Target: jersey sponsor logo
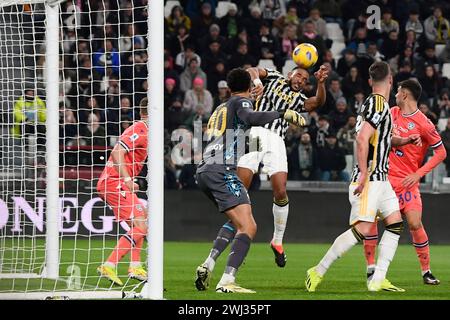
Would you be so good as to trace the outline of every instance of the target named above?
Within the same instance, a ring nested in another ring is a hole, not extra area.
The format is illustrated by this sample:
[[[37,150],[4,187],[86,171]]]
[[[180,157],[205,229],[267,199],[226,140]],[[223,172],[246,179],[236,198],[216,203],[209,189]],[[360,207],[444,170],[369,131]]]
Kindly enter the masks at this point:
[[[415,128],[415,124],[413,122],[409,122],[407,126],[408,130],[413,130],[411,129]]]
[[[378,124],[379,120],[380,122],[381,116],[379,113],[375,113],[372,118],[371,121],[372,119],[372,121],[375,125]]]
[[[401,151],[399,150],[396,150],[395,153],[397,155],[400,157],[401,157],[405,154]]]
[[[139,137],[140,136],[136,133],[135,133],[129,137],[129,140],[132,142],[136,141]]]

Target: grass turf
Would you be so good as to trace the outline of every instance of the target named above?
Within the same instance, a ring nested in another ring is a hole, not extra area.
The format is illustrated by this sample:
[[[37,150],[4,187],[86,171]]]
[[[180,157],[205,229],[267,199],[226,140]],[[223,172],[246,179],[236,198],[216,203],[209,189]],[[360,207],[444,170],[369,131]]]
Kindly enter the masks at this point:
[[[450,246],[431,246],[431,258],[433,273],[442,280],[440,286],[425,286],[420,276],[419,264],[414,249],[411,245],[400,245],[387,277],[395,284],[407,290],[405,293],[369,293],[366,288],[365,275],[365,263],[361,245],[355,247],[341,259],[334,264],[315,293],[307,293],[304,286],[305,271],[317,263],[329,248],[329,244],[287,244],[285,248],[288,258],[286,268],[279,268],[275,265],[273,255],[268,244],[258,243],[253,244],[245,263],[238,274],[237,282],[244,287],[256,290],[257,294],[218,294],[213,291],[224,268],[228,251],[220,257],[213,276],[210,291],[198,292],[193,284],[195,270],[198,264],[202,262],[210,249],[211,243],[192,243],[166,242],[164,250],[165,260],[164,286],[167,290],[164,295],[166,299],[174,300],[179,299],[199,300],[216,299],[244,299],[273,300],[282,299],[286,300],[297,299],[305,300],[338,299],[365,299],[369,300],[382,299],[428,299],[432,300],[450,299]],[[111,287],[109,282],[98,277],[95,270],[98,265],[109,253],[111,249],[103,250],[105,246],[111,248],[116,244],[111,240],[103,241],[97,240],[85,241],[64,240],[59,274],[67,276],[68,267],[74,263],[80,268],[81,284],[86,288],[100,287],[105,288]],[[13,289],[22,291],[25,287],[31,290],[40,288],[51,289],[67,289],[67,282],[36,279],[0,279],[0,292]],[[122,280],[126,280],[127,257],[119,268],[118,273]],[[126,283],[125,290],[129,290],[138,282],[131,280]],[[72,250],[76,244],[77,251]],[[120,287],[112,287],[120,290]]]

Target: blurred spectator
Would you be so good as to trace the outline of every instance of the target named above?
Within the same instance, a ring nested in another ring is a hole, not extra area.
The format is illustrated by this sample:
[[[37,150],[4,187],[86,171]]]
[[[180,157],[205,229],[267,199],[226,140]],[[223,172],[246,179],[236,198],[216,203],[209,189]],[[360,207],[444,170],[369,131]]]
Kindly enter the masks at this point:
[[[409,47],[411,48],[413,52],[415,52],[419,51],[420,44],[419,43],[418,39],[419,35],[414,32],[413,30],[410,30],[406,32],[406,36],[405,41],[403,47],[405,48]]]
[[[167,27],[169,32],[174,33],[177,29],[178,31],[179,26],[184,26],[185,28],[188,33],[191,27],[191,22],[190,18],[186,15],[185,15],[182,7],[177,5],[172,8],[171,13],[167,19]]]
[[[349,181],[349,177],[348,173],[344,170],[346,167],[345,153],[343,149],[338,146],[337,141],[336,135],[333,133],[328,133],[325,138],[326,142],[323,147],[318,147],[317,153],[318,161],[318,166],[321,172],[320,175],[320,181]]]
[[[322,58],[326,48],[325,42],[321,36],[317,34],[315,27],[315,24],[311,21],[307,22],[305,22],[303,26],[303,32],[301,36],[299,38],[299,42],[302,43],[309,43],[315,46],[318,52],[319,57],[318,59],[317,66],[320,66],[322,62]]]
[[[425,37],[430,41],[432,41],[438,44],[441,43],[445,43],[446,40],[449,39],[450,31],[449,21],[443,17],[442,10],[440,7],[436,6],[433,11],[433,14],[424,21]]]
[[[205,115],[207,118],[211,114],[213,106],[213,100],[212,96],[210,92],[204,88],[204,82],[202,78],[196,77],[193,81],[193,89],[187,90],[185,94],[183,105],[184,110],[191,112],[195,112],[200,106],[203,110],[201,115]]]
[[[203,14],[203,5],[204,3],[208,3],[211,10],[211,15],[215,17],[215,8],[217,7],[218,1],[219,0],[205,0],[201,1],[195,0],[183,0],[182,2],[185,9],[185,13],[192,19],[197,18],[201,15]]]
[[[205,53],[210,45],[211,42],[218,42],[222,48],[226,47],[226,41],[224,37],[220,35],[220,29],[219,25],[215,24],[212,24],[209,28],[209,32],[198,40],[198,51],[201,52]]]
[[[367,48],[369,40],[368,41],[367,34],[367,29],[365,28],[358,28],[356,31],[354,39],[348,44],[347,49],[352,49],[354,53],[355,51],[357,56],[366,54],[367,52]]]
[[[328,65],[330,72],[329,78],[332,78],[335,77],[330,74],[332,73],[336,73],[337,75],[336,68],[336,63],[332,53],[331,50],[327,49],[324,53],[323,60],[322,64],[326,63],[330,64]]]
[[[348,108],[346,99],[343,97],[341,97],[337,99],[335,109],[333,110],[329,113],[329,117],[331,120],[331,124],[333,131],[334,132],[336,132],[340,129],[345,126],[348,120],[348,119],[352,113],[351,112]]]
[[[165,80],[164,93],[164,103],[165,109],[172,105],[173,99],[174,101],[177,97],[181,96],[181,92],[177,89],[176,80],[172,78],[168,78]]]
[[[171,103],[167,109],[166,108],[164,114],[165,124],[165,128],[170,132],[171,132],[183,125],[186,121],[189,116],[190,112],[185,110],[183,107],[183,98],[179,96],[175,96]]]
[[[435,70],[433,65],[425,65],[425,75],[419,78],[419,82],[421,83],[422,87],[422,99],[428,99],[428,105],[434,105],[436,97],[440,91],[440,83],[439,78]]]
[[[324,115],[320,116],[319,117],[315,128],[311,128],[310,132],[313,143],[316,147],[323,147],[325,144],[325,138],[328,134],[332,132],[332,129],[330,125],[330,121],[328,116]]]
[[[266,22],[261,24],[259,32],[259,36],[255,37],[255,42],[256,42],[255,46],[261,48],[256,57],[259,61],[259,59],[272,59],[277,67],[280,69],[282,68],[282,62],[280,58],[279,53],[280,49],[278,40],[271,34],[270,29],[270,25]]]
[[[447,152],[447,154],[450,154],[450,118],[448,118],[447,123],[445,130],[441,132],[441,135],[443,143]],[[446,169],[447,173],[447,177],[450,177],[450,156],[447,156],[446,160],[445,161]]]
[[[394,88],[397,87],[397,84],[402,81],[409,79],[412,77],[413,77],[412,72],[411,65],[409,62],[405,61],[404,61],[402,65],[401,64],[397,74],[394,77]]]
[[[286,10],[285,1],[281,0],[260,0],[260,7],[262,14],[263,19],[268,21],[272,25],[273,21],[282,16],[286,14]]]
[[[251,55],[250,55],[248,51],[248,47],[247,43],[242,42],[238,45],[237,49],[237,53],[236,51],[231,57],[229,61],[229,68],[231,69],[241,67],[245,65],[246,64],[248,64],[252,66],[256,66],[257,62],[255,58]]]
[[[420,78],[425,76],[425,68],[428,64],[429,65],[435,66],[435,68],[439,68],[438,60],[435,54],[435,47],[434,43],[429,42],[425,45],[424,49],[424,53],[416,60],[415,65],[415,72],[416,76]]]
[[[78,125],[74,114],[72,110],[66,108],[64,103],[60,103],[59,108],[59,135],[61,144],[66,145],[71,139],[77,135]]]
[[[220,19],[219,24],[221,32],[221,35],[226,38],[231,38],[236,37],[240,28],[241,22],[242,21],[238,15],[238,9],[236,4],[234,3],[229,3],[228,6],[228,12],[225,16]]]
[[[36,94],[34,89],[26,89],[21,97],[15,102],[13,111],[14,117],[14,125],[12,128],[12,135],[18,138],[30,134],[36,134],[42,138],[44,138],[45,134],[46,108],[45,102]]]
[[[363,104],[365,100],[365,96],[364,92],[360,91],[358,93],[357,91],[351,99],[350,98],[349,107],[350,111],[354,114],[358,114],[362,105]]]
[[[119,52],[122,54],[127,51],[131,51],[134,47],[135,49],[136,44],[140,44],[141,48],[145,47],[145,40],[143,36],[138,34],[136,28],[135,24],[130,24],[126,26],[126,33],[120,36],[119,45]]]
[[[396,68],[398,72],[402,65],[409,64],[409,65],[411,69],[411,73],[414,68],[415,62],[415,60],[413,56],[413,51],[412,47],[408,46],[404,48],[403,52],[400,52],[398,59],[397,65]]]
[[[247,31],[249,35],[253,36],[257,36],[261,26],[264,22],[268,24],[270,28],[272,26],[269,22],[262,19],[262,14],[261,10],[259,6],[253,5],[250,10],[251,16],[243,20],[243,26]],[[231,38],[233,37],[228,37]]]
[[[181,72],[187,68],[189,63],[195,58],[199,67],[201,66],[201,60],[200,56],[196,53],[193,44],[189,43],[185,49],[186,50],[181,52],[176,56],[175,63],[175,68],[180,72]]]
[[[227,73],[227,69],[226,69],[224,60],[218,60],[214,66],[213,70],[211,70],[207,73],[208,85],[207,87],[211,94],[215,96],[217,95],[217,85],[220,81],[225,80],[226,80]]]
[[[218,82],[217,86],[218,90],[218,94],[214,95],[213,111],[221,104],[225,102],[229,99],[230,95],[230,91],[228,87],[227,82],[224,80],[222,80]]]
[[[83,142],[80,144],[90,146],[103,146],[103,147],[107,145],[107,141],[105,131],[102,125],[100,125],[98,116],[94,113],[90,113],[87,119],[87,124],[81,128],[80,136]]]
[[[339,79],[331,79],[329,88],[327,91],[325,104],[317,110],[322,114],[327,114],[332,110],[334,110],[336,105],[336,101],[340,98],[344,96],[343,92],[341,89],[341,83]]]
[[[345,126],[340,129],[339,130],[337,134],[338,143],[339,147],[343,149],[344,150],[346,155],[353,155],[354,153],[354,145],[356,137],[356,129],[355,131],[356,123],[356,116],[354,115],[350,115]]]
[[[316,169],[317,155],[315,150],[311,142],[311,136],[307,133],[303,133],[293,147],[288,155],[288,178],[291,180],[316,180]]]
[[[312,22],[314,24],[316,32],[320,36],[325,40],[329,38],[328,37],[326,26],[326,22],[325,20],[321,18],[320,11],[318,8],[312,8],[309,13],[309,17],[304,20],[303,25],[308,22]]]
[[[342,77],[346,77],[345,76],[348,72],[352,66],[356,64],[357,60],[354,49],[345,49],[343,53],[343,57],[341,57],[338,61],[337,69],[337,73]]]
[[[358,68],[356,66],[352,66],[349,71],[345,77],[342,81],[342,91],[345,97],[353,97],[356,92],[365,91],[365,86],[363,85],[363,81],[359,74]]]
[[[209,117],[209,115],[205,114],[205,110],[204,105],[200,104],[199,104],[194,107],[194,112],[193,112],[189,115],[185,122],[185,127],[192,132],[194,131],[194,127],[196,123],[202,123],[206,121]]]
[[[447,41],[444,49],[441,54],[440,54],[438,58],[439,62],[443,64],[446,63],[450,63],[450,41]]]
[[[192,25],[191,34],[194,39],[199,39],[204,34],[205,30],[209,30],[209,27],[213,24],[218,24],[219,22],[213,13],[211,4],[207,2],[203,2],[201,6],[201,11],[199,16],[192,20]]]
[[[95,69],[102,75],[106,74],[106,69],[111,67],[114,74],[119,75],[120,60],[120,56],[116,48],[114,48],[111,40],[101,41],[102,47],[98,51],[94,53],[92,58]]]
[[[429,118],[432,123],[436,125],[438,121],[438,117],[435,113],[431,111],[428,103],[424,101],[421,101],[419,104],[419,108],[422,113]]]
[[[192,48],[194,47],[194,43],[195,41],[188,32],[187,28],[183,25],[180,25],[168,40],[168,46],[170,50],[170,54],[174,57],[178,57],[179,54],[185,52],[189,49],[191,50],[188,55],[192,53]],[[180,56],[180,59],[185,59],[186,52],[185,54]],[[179,64],[183,64],[182,60],[181,60]],[[182,67],[183,65],[179,66]]]
[[[373,59],[375,61],[381,61],[385,59],[384,55],[379,52],[378,49],[376,42],[369,42],[368,44],[367,51],[367,55]]]
[[[297,27],[301,26],[300,25],[300,20],[297,14],[297,9],[295,5],[289,5],[288,9],[286,14],[284,15],[279,16],[273,23],[273,28],[277,29],[277,33],[281,33],[285,26],[289,25],[293,25]]]
[[[422,34],[424,30],[423,26],[419,19],[419,11],[416,9],[414,9],[409,12],[409,18],[407,22],[406,23],[405,29],[404,31],[406,32],[413,31],[415,35],[416,35],[418,39]]]
[[[209,43],[208,47],[209,48],[204,50],[204,55],[202,56],[203,66],[204,71],[207,73],[213,70],[217,62],[218,61],[223,60],[221,61],[226,61],[227,59],[227,55],[221,49],[221,45],[220,41],[216,40],[211,40]]]
[[[317,8],[322,14],[322,15],[326,22],[335,22],[340,24],[341,28],[342,28],[342,17],[340,5],[339,0],[316,0],[313,5],[313,8]]]
[[[164,60],[164,79],[171,78],[175,80],[176,82],[177,87],[179,87],[179,82],[180,84],[179,78],[179,74],[173,69],[173,65],[168,55],[165,55]]]
[[[398,22],[392,18],[392,13],[391,8],[387,7],[383,10],[382,19],[380,24],[381,28],[381,32],[386,36],[393,31],[397,33],[397,35],[400,31]]]
[[[398,38],[398,32],[394,31],[390,31],[388,35],[387,39],[384,40],[381,46],[380,51],[384,56],[385,59],[388,60],[397,56],[400,50],[400,42]]]
[[[295,48],[299,43],[298,39],[297,38],[297,28],[293,25],[289,25],[284,28],[283,33],[281,39],[281,52],[283,60],[288,60],[292,59],[292,53]]]
[[[207,79],[206,75],[203,70],[199,67],[199,64],[197,58],[192,58],[189,62],[188,67],[181,73],[180,80],[180,87],[181,91],[185,92],[190,89],[192,88],[192,84],[194,79],[197,78],[201,78],[206,85],[207,81]]]
[[[443,89],[440,94],[440,95],[435,112],[439,119],[440,118],[450,118],[450,94],[448,90],[449,89]]]

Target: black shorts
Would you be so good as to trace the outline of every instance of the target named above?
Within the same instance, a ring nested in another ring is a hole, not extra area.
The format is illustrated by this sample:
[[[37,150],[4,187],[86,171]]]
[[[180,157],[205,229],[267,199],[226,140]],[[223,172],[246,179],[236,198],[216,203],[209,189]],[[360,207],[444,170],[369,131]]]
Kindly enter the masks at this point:
[[[246,189],[234,171],[214,172],[216,171],[204,171],[197,173],[197,180],[200,188],[215,204],[218,208],[220,212],[224,212],[229,209],[241,204],[251,204],[251,202]]]

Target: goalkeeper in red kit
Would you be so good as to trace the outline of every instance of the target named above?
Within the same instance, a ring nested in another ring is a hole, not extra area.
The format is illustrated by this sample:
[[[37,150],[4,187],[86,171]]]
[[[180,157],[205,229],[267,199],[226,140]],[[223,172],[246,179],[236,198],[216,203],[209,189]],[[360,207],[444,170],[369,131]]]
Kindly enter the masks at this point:
[[[136,194],[140,187],[133,180],[141,171],[147,157],[148,126],[147,97],[140,101],[140,112],[141,120],[126,129],[113,149],[105,168],[100,177],[97,186],[98,194],[112,209],[118,221],[126,221],[130,227],[129,231],[120,238],[115,248],[108,258],[106,262],[97,268],[99,275],[118,285],[124,285],[116,273],[117,264],[127,253],[132,252],[128,272],[129,277],[143,281],[147,280],[147,273],[141,264],[140,255],[144,240],[147,234],[147,211],[140,201]]]

